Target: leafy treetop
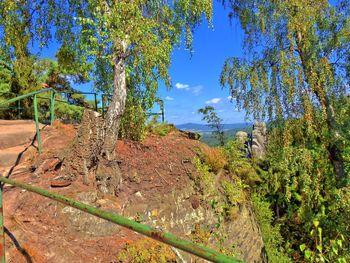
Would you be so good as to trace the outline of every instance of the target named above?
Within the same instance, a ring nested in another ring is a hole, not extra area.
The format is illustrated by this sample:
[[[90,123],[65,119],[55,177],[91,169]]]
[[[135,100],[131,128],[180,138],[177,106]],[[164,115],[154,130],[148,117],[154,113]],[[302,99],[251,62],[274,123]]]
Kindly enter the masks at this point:
[[[22,74],[25,81],[22,86],[30,86],[29,77],[31,73],[30,69],[33,62],[30,55],[30,43],[39,44],[40,47],[49,47],[51,38],[55,38],[61,45],[57,55],[59,64],[64,66],[67,72],[81,72],[87,76],[92,73],[96,89],[104,91],[111,91],[113,86],[113,67],[115,60],[121,57],[126,60],[127,70],[133,82],[153,90],[157,89],[157,80],[162,78],[169,87],[170,85],[170,78],[167,70],[170,65],[170,56],[173,47],[180,44],[183,35],[187,48],[191,49],[193,29],[203,20],[204,16],[210,21],[212,12],[212,0],[179,0],[175,1],[155,0],[138,0],[134,1],[126,0],[121,1],[101,0],[97,1],[93,0],[36,0],[30,1],[20,0],[16,1],[5,0],[0,2],[0,28],[1,48],[8,61],[15,60],[15,71]]]
[[[253,0],[226,0],[226,4],[230,5],[232,11],[231,17],[238,17],[245,34],[245,47],[247,51],[247,59],[231,58],[226,61],[223,68],[221,78],[221,84],[229,87],[232,95],[237,101],[239,106],[258,119],[263,119],[267,116],[271,119],[303,116],[311,125],[317,109],[321,109],[325,117],[332,106],[335,99],[344,95],[350,76],[349,58],[350,52],[350,5],[348,1],[340,0],[334,6],[327,0],[269,0],[265,1]]]

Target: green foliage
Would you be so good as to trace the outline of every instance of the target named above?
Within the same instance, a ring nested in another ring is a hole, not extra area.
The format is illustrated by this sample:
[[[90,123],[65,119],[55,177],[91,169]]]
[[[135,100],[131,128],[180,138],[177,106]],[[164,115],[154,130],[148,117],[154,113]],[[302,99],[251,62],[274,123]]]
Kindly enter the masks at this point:
[[[30,58],[29,43],[33,40],[37,41],[40,47],[49,46],[50,40],[54,37],[61,45],[57,55],[59,64],[63,66],[67,72],[80,72],[84,78],[91,72],[94,76],[94,81],[97,89],[107,92],[113,90],[113,66],[117,58],[125,58],[129,67],[134,69],[131,74],[138,80],[139,86],[143,85],[149,89],[156,89],[158,77],[162,79],[170,86],[170,80],[167,70],[170,64],[170,56],[173,47],[179,45],[182,38],[184,36],[186,47],[191,49],[193,29],[206,17],[211,22],[212,8],[212,0],[194,1],[183,0],[171,1],[165,1],[161,0],[153,1],[140,0],[136,1],[116,1],[112,3],[101,1],[76,0],[70,1],[48,1],[34,0],[29,2],[21,1],[16,3],[11,0],[5,0],[0,3],[0,15],[1,47],[9,57],[15,57],[17,62],[15,73],[20,73],[16,70],[29,70]],[[21,83],[22,86],[32,86],[27,83]],[[20,74],[27,77],[29,74]]]
[[[199,191],[205,196],[210,196],[214,194],[216,190],[215,187],[215,176],[214,174],[210,172],[211,168],[208,164],[202,162],[200,158],[196,157],[192,160],[192,161],[196,168],[198,174],[199,175],[193,178],[193,179]]]
[[[0,97],[6,96],[6,95],[10,93],[11,87],[12,75],[12,71],[9,65],[5,62],[1,60],[0,61]]]
[[[224,151],[227,161],[227,169],[232,173],[238,174],[237,173],[239,168],[243,167],[244,166],[250,165],[249,161],[245,158],[246,153],[245,152],[245,146],[237,141],[233,140],[229,140],[223,147]]]
[[[253,188],[274,212],[270,217],[272,223],[278,222],[283,240],[273,246],[285,247],[287,253],[302,261],[313,262],[341,262],[349,257],[350,234],[348,226],[349,215],[348,196],[349,189],[344,187],[349,175],[349,107],[347,95],[349,75],[348,59],[350,47],[350,19],[350,1],[337,1],[333,3],[326,0],[317,2],[310,0],[263,1],[255,0],[226,0],[232,11],[231,16],[238,18],[245,33],[245,46],[247,53],[246,59],[230,58],[225,62],[221,76],[221,84],[230,88],[231,95],[237,100],[238,106],[257,119],[269,118],[270,124],[268,152],[266,158],[255,165],[261,182]],[[342,249],[336,241],[341,240]],[[320,222],[316,228],[313,222]]]
[[[342,234],[338,238],[330,240],[326,240],[330,244],[324,244],[323,229],[319,226],[320,222],[316,220],[313,221],[314,229],[311,230],[310,234],[310,238],[314,240],[316,245],[315,249],[313,250],[309,248],[304,244],[299,245],[300,250],[303,254],[305,259],[309,262],[332,262],[345,263],[349,260],[349,256],[342,256],[345,254],[343,250],[346,249],[343,245],[345,238]]]
[[[202,120],[206,121],[210,127],[214,129],[213,134],[216,137],[222,147],[225,143],[224,132],[222,126],[222,119],[218,117],[216,113],[214,108],[211,106],[206,106],[206,107],[199,109],[198,112],[199,113],[203,114],[203,116]]]
[[[330,106],[334,106],[334,99],[344,95],[349,75],[349,69],[346,61],[349,54],[350,41],[349,34],[350,22],[349,18],[350,4],[346,1],[337,1],[333,5],[327,0],[322,0],[316,5],[313,0],[262,1],[256,0],[226,0],[232,11],[231,16],[238,18],[245,33],[245,47],[248,53],[246,59],[236,58],[230,58],[225,62],[221,76],[221,84],[229,87],[232,95],[237,101],[239,107],[243,108],[256,119],[263,119],[266,115],[272,119],[287,117],[303,116],[308,123],[312,123],[315,109],[322,107],[323,118],[330,118],[328,110]]]
[[[281,224],[281,233],[285,240],[285,244],[289,252],[300,253],[299,246],[303,244],[313,253],[302,254],[309,261],[313,263],[312,254],[316,261],[319,242],[318,238],[311,238],[308,234],[315,230],[312,222],[319,221],[322,232],[323,245],[322,251],[332,250],[332,240],[336,240],[342,235],[346,238],[342,245],[348,248],[350,235],[348,227],[349,213],[349,188],[335,188],[337,184],[332,164],[329,160],[327,147],[321,143],[322,135],[309,133],[308,137],[303,137],[303,130],[307,128],[307,124],[301,125],[300,120],[289,120],[288,125],[272,129],[270,133],[270,140],[267,157],[257,168],[262,181],[255,189],[259,194],[265,197],[276,211],[276,218]],[[338,249],[339,258],[349,258],[348,249]]]
[[[80,122],[82,118],[84,110],[84,108],[80,106],[72,105],[65,103],[60,102],[56,102],[55,108],[55,112],[56,118],[66,120],[75,121],[73,120]]]
[[[146,119],[147,121],[146,110],[143,101],[149,99],[149,97],[145,96],[140,92],[132,86],[130,87],[135,89],[131,90],[133,91],[127,94],[127,98],[126,103],[125,110],[121,120],[119,133],[121,138],[124,138],[136,141],[140,141],[144,139],[146,134]]]
[[[226,169],[231,173],[237,176],[244,181],[244,183],[251,186],[261,181],[261,180],[257,174],[255,169],[252,165],[249,159],[246,158],[246,150],[247,150],[245,145],[235,140],[231,140],[226,143],[223,148],[226,160],[227,160]]]
[[[175,131],[176,131],[176,129],[174,125],[165,123],[159,123],[158,120],[158,116],[153,116],[153,117],[149,123],[148,123],[146,128],[148,132],[148,133],[160,136],[165,136],[169,134],[170,132]]]
[[[225,199],[222,206],[223,211],[222,213],[226,220],[230,220],[234,221],[237,217],[239,213],[240,210],[239,205],[243,204],[246,200],[246,195],[245,190],[248,186],[244,184],[242,180],[241,179],[237,177],[233,177],[232,180],[222,180],[221,183],[221,191],[225,198]]]
[[[127,100],[127,102],[126,109],[122,118],[121,123],[120,129],[119,133],[121,138],[124,138],[136,141],[140,141],[144,139],[145,135],[145,128],[146,128],[145,124],[147,117],[146,119],[145,113],[141,106],[136,104],[137,105],[130,105]]]
[[[281,248],[283,245],[283,239],[280,233],[280,227],[278,224],[274,224],[274,215],[270,208],[270,203],[264,200],[256,194],[252,194],[251,200],[253,205],[254,213],[258,222],[262,233],[263,239],[268,257],[269,258],[269,262],[274,263],[283,263],[292,262],[292,261]]]

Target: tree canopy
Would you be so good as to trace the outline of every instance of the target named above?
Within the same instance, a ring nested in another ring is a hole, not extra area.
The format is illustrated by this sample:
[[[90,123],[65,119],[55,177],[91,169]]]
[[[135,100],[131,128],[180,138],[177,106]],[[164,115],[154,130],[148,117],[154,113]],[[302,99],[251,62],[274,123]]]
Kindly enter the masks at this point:
[[[15,63],[14,71],[29,71],[24,75],[28,76],[32,62],[30,58],[31,51],[30,44],[41,47],[50,47],[50,40],[55,39],[60,43],[60,48],[57,53],[58,62],[68,70],[89,73],[93,76],[96,89],[113,91],[113,64],[118,56],[124,56],[127,62],[128,72],[139,84],[152,89],[157,87],[157,81],[160,77],[170,87],[170,79],[167,70],[170,64],[170,56],[173,47],[180,44],[181,38],[185,37],[186,48],[191,48],[193,29],[203,20],[203,13],[210,21],[212,10],[212,1],[192,1],[188,0],[170,1],[156,0],[148,1],[144,0],[130,1],[94,1],[84,0],[44,1],[40,0],[28,1],[18,1],[6,0],[0,2],[0,27],[1,47],[8,61],[12,59]],[[31,83],[23,83],[24,87]]]
[[[248,54],[244,59],[238,58],[231,58],[226,61],[221,76],[222,85],[230,87],[230,91],[240,106],[257,119],[269,118],[274,119],[281,117],[304,117],[311,121],[316,109],[326,110],[327,106],[335,99],[343,95],[349,82],[350,22],[349,16],[350,8],[348,1],[338,1],[337,5],[330,4],[328,0],[317,1],[311,0],[265,1],[251,0],[245,1],[232,0],[226,1],[232,9],[231,17],[238,18],[244,31],[245,37],[244,44]]]
[[[272,121],[283,121],[289,118],[302,118],[307,126],[305,136],[317,136],[327,148],[336,173],[340,179],[345,177],[343,159],[340,152],[343,146],[345,133],[339,126],[339,114],[335,111],[337,101],[344,96],[348,90],[350,73],[348,64],[350,55],[350,5],[348,1],[339,1],[334,6],[327,0],[318,1],[310,0],[265,1],[251,0],[246,1],[230,0],[225,2],[230,5],[232,12],[230,17],[238,17],[245,35],[244,43],[247,53],[246,58],[230,58],[225,62],[221,76],[221,84],[230,88],[231,95],[235,98],[239,107],[243,108],[256,119],[268,119]]]

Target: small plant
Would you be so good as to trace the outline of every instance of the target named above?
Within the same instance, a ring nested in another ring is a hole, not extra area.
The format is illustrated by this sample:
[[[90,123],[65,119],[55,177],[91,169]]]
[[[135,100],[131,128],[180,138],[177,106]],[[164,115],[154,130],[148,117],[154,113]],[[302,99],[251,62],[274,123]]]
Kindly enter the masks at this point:
[[[141,102],[141,98],[134,93],[128,94],[126,102],[125,110],[121,120],[119,135],[121,138],[128,139],[135,141],[142,141],[145,137],[146,126],[146,122],[147,118],[146,113],[142,106]]]
[[[207,106],[198,110],[199,113],[203,114],[203,116],[202,120],[206,121],[210,127],[214,129],[213,134],[216,137],[222,147],[225,143],[225,140],[224,133],[222,125],[222,119],[218,117],[216,113],[214,108],[211,106]]]
[[[176,262],[176,256],[170,248],[170,247],[166,245],[150,239],[146,238],[137,241],[133,243],[127,243],[123,250],[119,254],[117,258],[118,262],[125,263],[142,263],[146,262],[155,263],[167,263]]]
[[[246,201],[246,195],[244,190],[247,186],[243,184],[243,183],[237,176],[233,182],[231,182],[227,180],[222,180],[221,183],[222,190],[223,194],[225,197],[225,202],[223,206],[223,216],[228,220],[234,220],[238,216],[240,209],[239,210],[239,205]]]
[[[235,206],[245,201],[245,195],[244,190],[247,186],[243,184],[243,182],[238,178],[236,178],[233,183],[226,180],[223,180],[221,183],[224,193],[226,197],[227,203],[232,206],[233,205]]]
[[[148,128],[147,127],[149,133],[160,136],[164,136],[168,135],[171,131],[175,131],[176,129],[174,125],[168,124],[160,124],[156,123],[158,124],[149,125]]]
[[[310,231],[310,238],[313,239],[316,246],[315,249],[309,248],[306,244],[302,244],[299,246],[300,250],[303,254],[305,259],[309,262],[332,262],[345,263],[347,262],[346,258],[342,254],[346,249],[344,246],[345,237],[341,234],[334,239],[328,241],[324,241],[323,230],[318,220],[314,220],[313,223],[314,228]]]
[[[208,226],[203,226],[199,223],[196,223],[193,230],[191,232],[191,238],[195,243],[200,244],[206,246],[208,245],[211,237],[211,231]]]
[[[200,192],[204,195],[208,196],[212,195],[215,191],[215,178],[214,174],[209,171],[211,170],[210,166],[200,160],[200,158],[196,157],[193,160],[193,164],[194,164],[198,173],[198,176],[193,178],[195,183],[195,184]]]

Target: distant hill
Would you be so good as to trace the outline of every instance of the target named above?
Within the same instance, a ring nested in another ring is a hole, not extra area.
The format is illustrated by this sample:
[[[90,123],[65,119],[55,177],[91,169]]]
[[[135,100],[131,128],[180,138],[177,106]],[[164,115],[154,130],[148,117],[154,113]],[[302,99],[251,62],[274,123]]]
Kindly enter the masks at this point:
[[[207,125],[205,124],[191,123],[188,123],[184,124],[176,125],[177,129],[188,131],[192,131],[201,134],[201,141],[211,146],[215,146],[219,145],[219,142],[212,133],[213,129]],[[231,140],[235,138],[235,135],[237,131],[246,131],[244,132],[251,133],[253,124],[251,123],[235,123],[233,124],[223,124],[223,128],[225,135],[225,141]]]
[[[186,123],[184,124],[176,125],[177,128],[181,130],[191,131],[202,132],[210,132],[214,130],[206,124],[190,123]],[[250,128],[252,127],[252,123],[235,123],[233,124],[223,124],[223,129],[224,131],[233,130],[245,129]]]

